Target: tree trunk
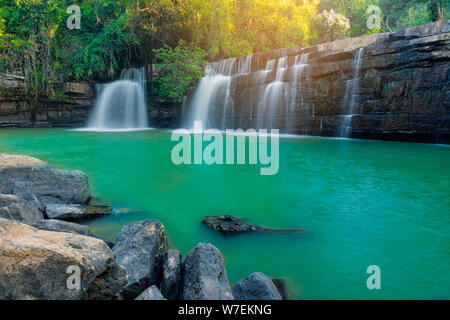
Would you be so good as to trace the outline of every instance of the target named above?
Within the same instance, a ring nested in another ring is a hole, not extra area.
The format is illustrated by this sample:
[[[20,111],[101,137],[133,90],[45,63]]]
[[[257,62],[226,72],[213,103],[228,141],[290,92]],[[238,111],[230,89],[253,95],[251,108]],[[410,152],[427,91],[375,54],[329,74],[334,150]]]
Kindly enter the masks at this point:
[[[441,20],[443,20],[443,9],[442,4],[440,0],[431,0],[431,10],[432,20],[433,22]]]

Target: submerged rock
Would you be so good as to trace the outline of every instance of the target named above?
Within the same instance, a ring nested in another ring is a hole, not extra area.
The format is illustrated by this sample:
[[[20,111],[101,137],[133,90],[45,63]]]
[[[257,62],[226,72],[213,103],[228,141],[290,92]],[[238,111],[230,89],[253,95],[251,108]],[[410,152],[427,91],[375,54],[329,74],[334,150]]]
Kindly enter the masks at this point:
[[[103,241],[90,237],[68,233],[39,230],[25,224],[0,218],[0,299],[80,299],[90,288],[95,279],[100,277],[104,280],[102,287],[114,288],[107,295],[116,294],[120,286],[115,285],[117,279],[111,280],[110,273],[117,268],[113,253]]]
[[[216,216],[207,216],[201,221],[206,225],[214,230],[226,235],[230,235],[234,234],[256,232],[284,233],[303,233],[308,231],[305,229],[273,229],[256,226],[247,222],[243,219],[239,218],[229,215],[218,215]]]
[[[162,294],[158,288],[154,285],[148,288],[138,296],[135,300],[167,300]]]
[[[13,193],[16,186],[16,182],[26,181],[26,188],[31,193],[44,205],[55,203],[59,204],[64,203],[83,204],[87,203],[90,197],[90,192],[88,182],[88,178],[82,171],[76,170],[63,170],[55,168],[47,163],[32,157],[21,155],[14,155],[0,154],[0,193],[9,194]]]
[[[181,271],[182,255],[179,250],[168,250],[165,255],[164,258],[162,277],[161,286],[161,291],[164,296],[169,300],[174,300],[178,297],[179,293],[179,289],[181,278]]]
[[[32,205],[27,202],[23,201],[15,195],[8,195],[0,194],[0,217],[3,218],[13,220],[22,221],[26,223],[34,223],[44,218],[42,213],[39,209]]]
[[[236,283],[232,288],[233,295],[236,300],[281,300],[282,298],[275,285],[271,279],[262,273],[258,272],[254,272],[249,276]]]
[[[219,250],[211,244],[207,243],[200,243],[190,251],[182,265],[182,278],[180,296],[180,300],[233,300],[233,295],[228,280],[223,258]]]
[[[125,299],[133,299],[151,285],[160,283],[163,259],[168,247],[166,232],[162,223],[157,220],[146,220],[123,226],[118,235],[113,250],[116,255],[117,262],[123,266],[128,271],[128,282],[122,294]]]

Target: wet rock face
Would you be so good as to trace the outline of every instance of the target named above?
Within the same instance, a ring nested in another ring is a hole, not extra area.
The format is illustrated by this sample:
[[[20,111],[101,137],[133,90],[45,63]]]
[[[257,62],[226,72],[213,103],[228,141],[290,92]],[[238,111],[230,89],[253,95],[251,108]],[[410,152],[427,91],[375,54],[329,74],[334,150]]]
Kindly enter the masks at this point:
[[[158,288],[154,285],[148,288],[138,296],[135,300],[167,300],[161,293]]]
[[[17,181],[26,181],[25,185],[28,191],[34,195],[43,205],[68,203],[77,204],[83,204],[87,203],[90,197],[90,191],[88,183],[88,177],[82,172],[78,170],[63,170],[55,168],[48,164],[40,160],[28,156],[0,154],[0,193],[11,194],[15,191]]]
[[[174,300],[178,297],[181,278],[181,273],[182,255],[180,251],[176,250],[168,250],[165,255],[164,258],[162,277],[161,288],[162,294],[169,300]]]
[[[117,236],[116,243],[113,248],[117,262],[123,266],[128,273],[128,282],[123,292],[123,296],[127,299],[133,299],[151,285],[155,284],[160,285],[161,277],[163,258],[168,248],[167,236],[164,226],[158,220],[145,220],[139,222],[127,225],[122,228]]]
[[[94,238],[68,233],[44,231],[36,229],[25,224],[0,218],[0,299],[81,299],[86,292],[94,292],[93,296],[105,298],[116,295],[121,289],[124,273],[120,276],[116,276],[118,266],[116,264],[113,253],[103,241]],[[69,267],[79,270],[79,278],[76,271],[67,272]],[[79,279],[79,288],[75,279]],[[71,275],[76,277],[70,279]]]
[[[249,276],[240,281],[232,287],[232,291],[235,299],[238,300],[281,300],[282,298],[275,285],[271,279],[265,275],[256,271]]]
[[[182,266],[182,280],[180,296],[180,300],[233,300],[233,295],[228,280],[223,258],[219,250],[211,244],[204,243],[200,243],[189,252]]]

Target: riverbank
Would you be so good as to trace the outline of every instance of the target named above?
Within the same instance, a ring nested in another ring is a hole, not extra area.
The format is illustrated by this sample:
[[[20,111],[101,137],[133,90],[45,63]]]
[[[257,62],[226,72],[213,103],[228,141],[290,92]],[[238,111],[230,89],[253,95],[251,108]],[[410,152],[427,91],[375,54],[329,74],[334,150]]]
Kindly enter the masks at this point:
[[[74,222],[89,218],[111,214],[107,204],[91,197],[87,175],[80,171],[56,169],[48,164],[32,157],[0,154],[0,299],[94,299],[183,300],[282,299],[280,293],[272,280],[263,274],[254,273],[231,287],[228,278],[222,254],[213,244],[200,243],[189,252],[183,262],[181,251],[170,250],[164,225],[158,220],[148,219],[123,226],[114,244],[90,232],[89,228]]]

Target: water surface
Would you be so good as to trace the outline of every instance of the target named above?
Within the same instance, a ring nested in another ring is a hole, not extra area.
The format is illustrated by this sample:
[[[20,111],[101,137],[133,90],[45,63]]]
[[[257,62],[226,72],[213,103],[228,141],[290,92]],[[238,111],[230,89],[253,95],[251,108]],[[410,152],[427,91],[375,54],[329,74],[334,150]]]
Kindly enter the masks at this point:
[[[122,225],[146,218],[157,218],[165,224],[171,247],[181,249],[184,255],[199,242],[211,242],[221,250],[225,258],[230,282],[235,282],[255,271],[286,279],[293,298],[308,299],[387,299],[391,298],[412,299],[450,298],[450,150],[449,146],[373,141],[329,139],[310,137],[286,138],[280,140],[280,170],[276,176],[260,176],[260,166],[248,165],[233,166],[225,165],[173,165],[170,158],[171,150],[175,143],[170,141],[170,133],[161,131],[123,132],[80,132],[58,129],[2,129],[0,133],[0,152],[34,156],[61,168],[82,170],[88,175],[93,194],[110,199],[117,211],[113,216],[101,218],[88,222],[92,230],[113,240]],[[246,218],[252,223],[273,228],[308,228],[307,234],[249,234],[226,238],[204,227],[200,222],[203,216],[226,213]],[[366,268],[373,264],[381,266],[381,290],[368,290],[366,286]]]

